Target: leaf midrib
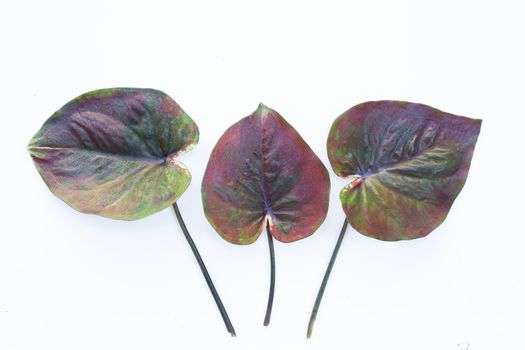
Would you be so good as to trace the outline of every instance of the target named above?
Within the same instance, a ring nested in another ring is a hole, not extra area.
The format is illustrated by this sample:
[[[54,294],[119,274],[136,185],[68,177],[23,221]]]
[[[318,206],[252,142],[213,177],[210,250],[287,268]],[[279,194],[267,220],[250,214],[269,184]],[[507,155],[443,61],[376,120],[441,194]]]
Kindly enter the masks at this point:
[[[385,166],[380,167],[375,170],[370,170],[364,171],[360,173],[352,173],[346,177],[355,176],[360,176],[364,180],[370,177],[379,175],[383,173],[394,169],[404,164],[414,160],[416,158],[423,155],[428,152],[437,148],[441,147],[441,145],[434,145],[422,151],[415,154],[409,158],[394,162],[389,164]],[[405,174],[408,177],[412,177],[412,175]]]
[[[119,158],[123,160],[128,160],[156,164],[162,164],[167,162],[165,161],[180,152],[173,153],[168,155],[164,157],[159,157],[151,155],[147,156],[142,156],[126,154],[94,150],[85,149],[76,147],[64,147],[42,146],[31,146],[27,148],[27,149],[31,155],[35,157],[39,157],[36,151],[43,151],[43,152],[51,150],[62,151],[70,151],[68,150],[87,153],[94,153],[102,155],[111,158]]]

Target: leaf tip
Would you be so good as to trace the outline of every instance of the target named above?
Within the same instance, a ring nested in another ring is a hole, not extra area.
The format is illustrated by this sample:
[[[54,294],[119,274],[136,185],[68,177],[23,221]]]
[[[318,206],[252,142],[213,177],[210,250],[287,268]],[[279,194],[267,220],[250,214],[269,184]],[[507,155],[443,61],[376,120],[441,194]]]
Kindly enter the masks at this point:
[[[260,102],[255,112],[255,114],[259,116],[263,116],[269,113],[269,112],[273,110],[264,104],[265,103]]]

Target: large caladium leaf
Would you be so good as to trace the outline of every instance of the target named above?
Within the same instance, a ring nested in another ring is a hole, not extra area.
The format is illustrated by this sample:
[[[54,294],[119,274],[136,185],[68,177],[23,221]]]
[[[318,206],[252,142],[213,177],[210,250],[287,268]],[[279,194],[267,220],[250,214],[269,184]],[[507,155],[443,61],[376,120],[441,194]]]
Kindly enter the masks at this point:
[[[49,118],[29,143],[28,149],[41,176],[54,194],[79,211],[118,219],[135,220],[156,212],[172,204],[183,233],[199,265],[229,333],[235,337],[235,331],[212,280],[183,220],[176,201],[189,185],[191,178],[190,171],[175,158],[185,152],[198,142],[199,132],[196,124],[169,96],[158,90],[130,88],[113,88],[89,92],[69,102]]]
[[[351,177],[353,181],[341,191],[340,198],[345,212],[351,225],[362,234],[382,240],[392,240],[413,239],[427,235],[444,220],[452,204],[465,183],[482,121],[453,115],[422,104],[394,101],[379,101],[360,104],[348,110],[335,120],[329,134],[327,145],[330,162],[336,174],[343,177]]]
[[[175,158],[198,142],[199,133],[197,125],[169,96],[159,90],[128,88],[114,88],[93,91],[75,98],[51,116],[29,143],[28,149],[40,174],[52,192],[72,207],[82,212],[96,214],[117,219],[134,220],[150,215],[172,204],[185,191],[191,180],[190,171]]]
[[[350,183],[340,191],[340,197],[346,217],[314,304],[307,329],[307,339],[311,336],[321,301],[349,222],[360,233],[378,239],[390,241],[419,238],[428,234],[444,220],[452,204],[464,185],[481,125],[481,121],[453,115],[425,105],[398,101],[380,101],[362,103],[348,110],[335,120],[328,136],[327,149],[330,162],[335,173],[341,177],[350,178]]]
[[[261,104],[254,113],[231,126],[222,136],[212,152],[202,183],[202,195],[205,212],[208,219],[217,232],[227,241],[238,244],[249,244],[255,241],[262,231],[268,218],[271,234],[280,242],[291,242],[305,237],[311,234],[318,228],[325,218],[328,206],[330,182],[327,170],[318,158],[293,127],[289,124],[275,111]]]

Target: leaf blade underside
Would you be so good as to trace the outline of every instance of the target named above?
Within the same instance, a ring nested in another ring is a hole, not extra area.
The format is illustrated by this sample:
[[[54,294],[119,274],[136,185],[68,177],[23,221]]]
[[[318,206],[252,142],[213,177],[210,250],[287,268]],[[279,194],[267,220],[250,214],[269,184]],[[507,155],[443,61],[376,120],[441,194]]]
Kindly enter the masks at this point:
[[[443,221],[465,182],[481,125],[481,120],[456,116],[425,105],[398,101],[379,101],[360,104],[345,112],[334,121],[327,142],[328,157],[335,173],[341,177],[360,176],[360,185],[347,185],[340,193],[342,205],[351,225],[362,234],[382,240],[398,240],[419,238],[427,235]]]
[[[291,242],[309,236],[320,226],[326,216],[330,184],[327,170],[318,158],[293,127],[288,124],[277,112],[261,104],[254,113],[233,125],[223,134],[212,152],[202,183],[202,196],[205,213],[210,223],[225,240],[237,244],[249,244],[254,242],[263,230],[267,217],[270,223],[270,230],[273,237],[282,242]]]
[[[185,191],[191,180],[190,171],[174,158],[185,152],[198,142],[199,133],[197,125],[169,96],[159,90],[131,88],[112,88],[92,91],[73,99],[50,117],[29,143],[28,150],[37,169],[52,193],[78,211],[123,220],[135,220],[150,215],[171,205]]]

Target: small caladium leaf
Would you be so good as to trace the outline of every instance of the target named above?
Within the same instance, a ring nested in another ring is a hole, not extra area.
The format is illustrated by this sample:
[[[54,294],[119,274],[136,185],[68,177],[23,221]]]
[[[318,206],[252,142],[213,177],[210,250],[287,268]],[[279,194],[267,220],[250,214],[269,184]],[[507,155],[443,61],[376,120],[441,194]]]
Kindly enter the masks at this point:
[[[29,143],[28,149],[40,174],[52,192],[72,207],[80,211],[117,219],[134,220],[147,216],[163,209],[175,202],[189,185],[191,178],[190,171],[175,158],[198,143],[199,133],[197,125],[169,96],[159,90],[130,88],[113,88],[93,91],[82,95],[69,102],[50,117]]]
[[[465,183],[482,120],[465,118],[446,113],[425,105],[398,101],[379,101],[359,104],[341,115],[334,122],[329,134],[327,145],[329,160],[336,174],[343,177],[354,177],[352,182],[340,192],[340,198],[345,212],[351,225],[362,234],[382,240],[394,240],[413,239],[427,235],[444,220],[452,204]]]
[[[325,218],[328,206],[330,185],[328,171],[293,127],[289,124],[275,111],[261,104],[254,113],[231,126],[222,136],[213,150],[203,178],[202,187],[202,198],[206,215],[211,224],[224,239],[234,244],[249,244],[255,241],[262,231],[268,218],[271,234],[280,242],[292,242],[310,235],[319,227]]]
[[[330,183],[328,173],[325,167],[293,127],[289,124],[275,111],[261,104],[254,113],[231,126],[222,136],[213,150],[203,178],[202,187],[202,196],[205,213],[210,223],[225,240],[237,244],[250,244],[256,240],[266,225],[269,247],[271,267],[270,288],[264,324],[269,325],[272,310],[275,281],[275,260],[272,236],[282,242],[292,242],[310,235],[319,227],[324,220],[328,209]]]

